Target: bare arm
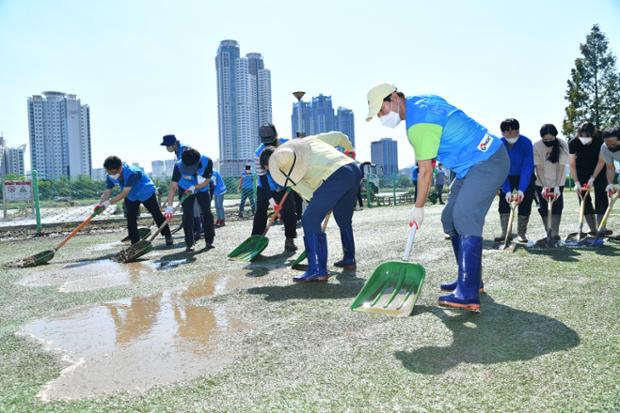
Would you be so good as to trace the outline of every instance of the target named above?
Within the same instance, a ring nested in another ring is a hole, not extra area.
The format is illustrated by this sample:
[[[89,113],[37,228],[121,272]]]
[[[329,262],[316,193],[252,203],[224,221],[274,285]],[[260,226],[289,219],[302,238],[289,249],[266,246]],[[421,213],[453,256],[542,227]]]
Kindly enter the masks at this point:
[[[415,206],[418,208],[423,208],[426,202],[428,194],[432,184],[433,175],[432,170],[432,160],[420,160],[418,162],[419,170],[418,177],[417,198]]]
[[[109,200],[111,195],[112,189],[106,189],[102,194],[102,195],[99,202],[100,204],[107,200]]]
[[[110,201],[111,204],[114,204],[125,198],[128,194],[131,191],[132,187],[125,187],[117,196],[113,197]]]
[[[615,172],[615,167],[613,162],[606,164],[606,173],[608,184],[614,184]]]
[[[566,164],[563,164],[559,162],[556,168],[557,169],[556,173],[555,186],[560,187],[565,185],[565,168]]]
[[[536,168],[536,173],[541,183],[543,188],[547,187],[551,187],[554,185],[549,185],[549,183],[547,182],[545,182],[544,177],[543,169],[541,165],[536,165],[535,170]]]

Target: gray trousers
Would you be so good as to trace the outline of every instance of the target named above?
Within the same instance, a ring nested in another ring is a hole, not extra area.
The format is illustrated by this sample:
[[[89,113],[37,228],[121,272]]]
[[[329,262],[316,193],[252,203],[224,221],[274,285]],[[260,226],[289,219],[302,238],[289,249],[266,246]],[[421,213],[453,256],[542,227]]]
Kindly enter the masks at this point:
[[[500,186],[504,183],[510,169],[510,160],[504,144],[489,159],[472,167],[463,179],[455,179],[451,186],[447,204],[444,208],[441,220],[445,233],[452,236],[456,235],[463,236],[482,236],[483,227],[486,215]]]

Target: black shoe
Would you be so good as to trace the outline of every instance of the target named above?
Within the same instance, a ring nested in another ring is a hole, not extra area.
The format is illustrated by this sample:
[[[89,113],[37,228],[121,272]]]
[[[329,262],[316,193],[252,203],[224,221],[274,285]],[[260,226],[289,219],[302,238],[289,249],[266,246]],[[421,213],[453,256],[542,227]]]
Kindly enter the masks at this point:
[[[192,246],[188,246],[185,248],[185,252],[187,253],[191,253],[194,252],[194,247]]]
[[[168,246],[173,246],[174,244],[174,242],[172,236],[170,236],[165,238],[165,245]]]

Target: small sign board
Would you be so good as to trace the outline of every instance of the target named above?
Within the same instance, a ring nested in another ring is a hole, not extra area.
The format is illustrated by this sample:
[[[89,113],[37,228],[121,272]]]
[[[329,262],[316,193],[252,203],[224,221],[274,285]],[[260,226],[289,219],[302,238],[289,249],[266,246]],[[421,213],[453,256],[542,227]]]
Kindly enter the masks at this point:
[[[30,201],[32,198],[32,183],[29,181],[5,181],[4,184],[3,191],[4,199],[9,202],[20,201]]]

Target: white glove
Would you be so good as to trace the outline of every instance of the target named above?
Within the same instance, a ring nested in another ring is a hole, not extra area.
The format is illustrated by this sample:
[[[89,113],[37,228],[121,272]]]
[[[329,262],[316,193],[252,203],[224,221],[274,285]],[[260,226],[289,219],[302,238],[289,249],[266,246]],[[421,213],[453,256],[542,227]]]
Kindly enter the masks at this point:
[[[554,200],[557,200],[561,195],[560,188],[557,186],[556,185],[553,189]]]
[[[166,220],[168,220],[172,219],[174,212],[174,208],[171,206],[166,206],[165,210],[164,211],[164,216]]]
[[[617,190],[618,192],[618,185],[610,184],[606,186],[606,191],[609,197],[611,197]]]
[[[542,191],[543,198],[545,198],[545,200],[548,200],[550,197],[551,192],[552,194],[552,189],[549,187],[544,187]]]
[[[111,204],[110,200],[106,200],[102,202],[101,203],[100,205],[105,208],[108,208]]]
[[[505,198],[506,202],[510,204],[512,201],[513,195],[512,197],[512,192],[508,192],[505,194]]]
[[[409,218],[410,224],[416,225],[417,229],[420,229],[424,219],[424,210],[423,208],[419,208],[414,206],[410,211],[410,216]]]
[[[517,204],[519,204],[523,201],[524,197],[524,195],[523,191],[519,190],[517,191],[516,200]]]
[[[206,180],[207,179],[202,176],[197,176],[197,183],[200,184],[206,181]]]
[[[190,186],[187,190],[184,191],[187,193],[194,194],[196,190],[194,185]]]
[[[588,179],[587,185],[588,189],[590,189],[594,187],[594,178],[590,177],[589,181]]]
[[[581,185],[579,181],[575,181],[574,190],[574,191],[578,193],[580,192],[582,188]]]

